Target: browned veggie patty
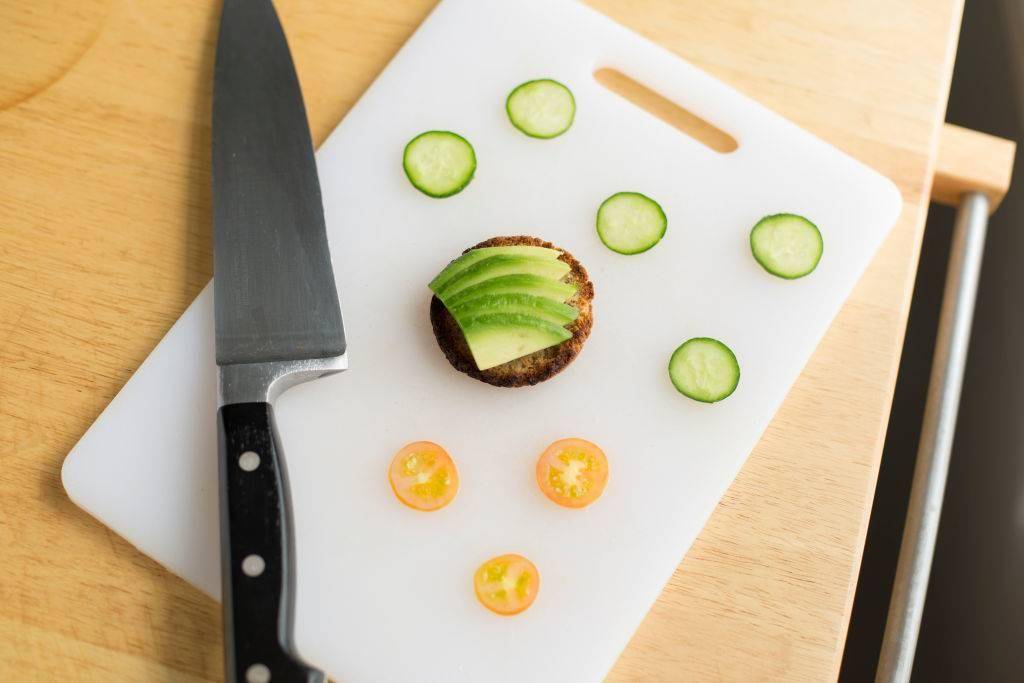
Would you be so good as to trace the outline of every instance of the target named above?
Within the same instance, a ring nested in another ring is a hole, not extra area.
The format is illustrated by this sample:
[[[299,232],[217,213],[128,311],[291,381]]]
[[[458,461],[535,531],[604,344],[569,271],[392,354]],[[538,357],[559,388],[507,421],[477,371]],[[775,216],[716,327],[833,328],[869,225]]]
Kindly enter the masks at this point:
[[[430,316],[433,330],[441,350],[454,368],[472,377],[492,385],[502,387],[517,387],[534,385],[556,375],[576,358],[589,335],[593,324],[592,304],[594,289],[585,268],[567,251],[541,239],[529,236],[505,236],[491,238],[466,250],[488,247],[527,245],[558,249],[562,253],[559,258],[571,267],[564,280],[575,285],[578,291],[566,302],[579,310],[579,317],[565,328],[573,335],[562,343],[483,371],[478,369],[459,326],[453,317],[437,297],[431,297]]]

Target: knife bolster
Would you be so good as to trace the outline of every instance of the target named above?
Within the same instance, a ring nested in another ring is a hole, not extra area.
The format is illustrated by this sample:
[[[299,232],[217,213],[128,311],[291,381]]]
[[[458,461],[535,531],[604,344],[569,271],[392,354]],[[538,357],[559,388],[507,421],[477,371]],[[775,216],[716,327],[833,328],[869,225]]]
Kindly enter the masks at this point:
[[[232,404],[253,403],[272,403],[286,390],[296,385],[345,370],[348,366],[347,353],[336,357],[226,365],[220,367],[219,405],[224,406]]]

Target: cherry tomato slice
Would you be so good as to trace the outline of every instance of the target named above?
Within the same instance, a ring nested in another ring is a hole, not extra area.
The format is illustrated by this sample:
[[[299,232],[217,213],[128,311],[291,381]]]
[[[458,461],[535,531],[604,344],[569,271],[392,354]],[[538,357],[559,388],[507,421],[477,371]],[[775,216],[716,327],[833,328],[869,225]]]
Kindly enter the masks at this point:
[[[550,500],[565,507],[580,508],[588,506],[600,497],[606,486],[609,472],[606,456],[598,446],[586,440],[575,438],[569,438],[554,442],[540,455],[536,467],[536,477],[539,488]]]
[[[477,598],[484,607],[500,615],[509,616],[517,614],[527,609],[535,600],[539,587],[539,574],[532,562],[519,554],[507,554],[488,560],[479,567],[474,576],[474,587]]]
[[[456,467],[450,455],[438,444],[427,441],[419,441],[404,446],[394,457],[389,468],[389,481],[395,494],[401,502],[414,509],[424,511],[433,511],[444,507],[455,498],[459,485],[459,479]]]

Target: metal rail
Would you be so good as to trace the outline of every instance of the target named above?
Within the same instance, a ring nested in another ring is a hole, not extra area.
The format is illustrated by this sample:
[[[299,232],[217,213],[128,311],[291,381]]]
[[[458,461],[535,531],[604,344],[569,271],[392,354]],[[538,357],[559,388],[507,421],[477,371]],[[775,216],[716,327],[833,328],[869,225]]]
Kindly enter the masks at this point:
[[[961,197],[955,223],[915,470],[879,664],[875,683],[906,683],[910,680],[934,552],[955,430],[989,214],[989,199],[981,192],[970,192]]]

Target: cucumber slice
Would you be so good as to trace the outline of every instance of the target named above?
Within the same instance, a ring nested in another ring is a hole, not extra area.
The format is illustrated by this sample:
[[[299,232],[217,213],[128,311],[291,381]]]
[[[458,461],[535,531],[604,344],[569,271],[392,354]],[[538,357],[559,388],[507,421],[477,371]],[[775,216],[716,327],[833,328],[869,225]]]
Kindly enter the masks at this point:
[[[628,255],[641,253],[650,249],[660,241],[666,232],[667,218],[660,205],[651,198],[636,192],[619,192],[606,199],[599,208],[596,223],[597,233],[603,243],[610,249],[618,253]]]
[[[557,280],[553,280],[537,275],[517,274],[497,277],[467,288],[457,294],[450,297],[444,302],[447,308],[455,307],[484,296],[512,293],[523,293],[547,298],[560,302],[568,301],[578,290],[575,285]]]
[[[575,112],[575,100],[570,90],[563,84],[550,79],[539,79],[525,82],[513,89],[506,100],[506,110],[511,123],[522,132],[534,138],[547,139],[556,137],[567,131],[573,123]]]
[[[802,216],[791,214],[777,214],[764,217],[752,228],[750,235],[751,250],[756,261],[769,273],[785,279],[797,279],[809,274],[817,267],[823,252],[823,242],[821,234],[816,225]]]
[[[520,293],[508,293],[497,295],[487,295],[470,300],[448,309],[457,321],[488,314],[507,313],[527,315],[559,325],[566,325],[576,320],[580,314],[577,309],[567,304],[549,298]]]
[[[723,342],[710,338],[692,338],[678,347],[672,355],[668,367],[670,379],[677,390],[686,396],[697,401],[711,403],[723,400],[732,394],[738,385],[740,374],[739,364],[733,352]]]
[[[449,281],[456,275],[469,266],[491,256],[502,254],[511,255],[521,255],[552,260],[556,259],[562,254],[558,250],[535,246],[523,245],[512,245],[497,247],[487,247],[470,250],[452,262],[428,284],[429,288],[436,293]]]
[[[441,301],[448,305],[451,297],[468,288],[486,281],[506,275],[525,274],[535,275],[552,280],[560,280],[571,268],[565,261],[533,258],[527,256],[497,255],[485,259],[465,269],[449,281],[436,294]]]
[[[447,131],[428,131],[413,138],[405,147],[403,157],[403,168],[412,185],[428,196],[436,198],[449,197],[459,192],[467,186],[473,177],[476,167],[476,157],[472,146],[467,140],[455,133]]]

